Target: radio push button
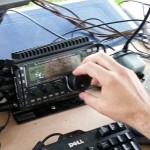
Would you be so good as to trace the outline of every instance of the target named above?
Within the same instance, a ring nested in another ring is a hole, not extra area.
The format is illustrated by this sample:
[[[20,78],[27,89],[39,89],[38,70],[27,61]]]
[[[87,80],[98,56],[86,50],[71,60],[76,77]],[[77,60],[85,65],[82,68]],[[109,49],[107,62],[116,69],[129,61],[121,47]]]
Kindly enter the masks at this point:
[[[55,88],[61,90],[65,90],[67,88],[65,83],[61,82],[57,82],[54,86]]]
[[[69,77],[68,82],[70,89],[74,91],[84,91],[88,89],[88,88],[91,84],[91,80],[92,78],[90,76],[86,75],[74,76],[72,73]]]
[[[43,96],[43,92],[38,88],[32,88],[34,89],[30,89],[30,91],[29,91],[31,95],[35,97],[39,97]]]
[[[44,85],[42,86],[42,90],[44,93],[48,93],[49,94],[54,92],[54,91],[53,87],[49,84]]]

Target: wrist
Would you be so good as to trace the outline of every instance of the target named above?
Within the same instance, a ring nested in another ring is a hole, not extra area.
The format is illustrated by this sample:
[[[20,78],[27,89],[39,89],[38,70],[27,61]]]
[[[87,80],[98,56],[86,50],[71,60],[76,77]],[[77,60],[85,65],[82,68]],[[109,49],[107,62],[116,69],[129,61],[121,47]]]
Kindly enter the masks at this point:
[[[150,139],[150,123],[149,125],[150,119],[150,106],[145,104],[144,105],[143,107],[141,104],[140,108],[137,109],[134,113],[135,114],[132,114],[126,122],[129,125],[137,130],[144,135]]]

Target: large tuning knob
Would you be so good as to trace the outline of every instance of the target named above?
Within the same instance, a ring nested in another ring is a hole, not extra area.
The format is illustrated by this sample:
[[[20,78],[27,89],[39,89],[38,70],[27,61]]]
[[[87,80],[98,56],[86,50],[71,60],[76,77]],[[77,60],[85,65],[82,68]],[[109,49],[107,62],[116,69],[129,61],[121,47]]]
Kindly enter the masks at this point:
[[[90,76],[86,75],[74,76],[72,73],[69,77],[68,82],[70,89],[74,91],[85,91],[89,87],[91,83],[91,79],[92,79]]]

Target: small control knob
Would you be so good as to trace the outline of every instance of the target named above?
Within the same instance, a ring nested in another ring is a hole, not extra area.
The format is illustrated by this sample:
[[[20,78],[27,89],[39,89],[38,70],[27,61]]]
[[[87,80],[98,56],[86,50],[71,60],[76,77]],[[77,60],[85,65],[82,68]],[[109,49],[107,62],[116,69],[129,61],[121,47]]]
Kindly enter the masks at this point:
[[[58,89],[62,90],[66,89],[66,84],[65,84],[62,82],[58,82],[55,84],[55,88]]]
[[[43,93],[40,89],[36,88],[32,88],[34,89],[30,89],[30,94],[33,96],[37,97],[41,97],[43,94]]]
[[[84,91],[89,87],[91,83],[91,79],[92,79],[90,76],[86,75],[74,76],[72,73],[69,77],[68,82],[70,89],[74,91]]]
[[[45,84],[47,85],[43,85],[42,90],[44,93],[53,93],[54,89],[53,88],[50,84]]]

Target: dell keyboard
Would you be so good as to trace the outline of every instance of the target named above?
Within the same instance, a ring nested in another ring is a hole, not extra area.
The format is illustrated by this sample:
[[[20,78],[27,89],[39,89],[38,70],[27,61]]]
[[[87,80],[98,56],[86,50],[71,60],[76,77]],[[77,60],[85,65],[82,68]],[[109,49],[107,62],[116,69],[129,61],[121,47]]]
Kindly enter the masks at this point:
[[[42,145],[44,146],[40,149],[38,150],[142,150],[130,131],[125,124],[119,122],[115,122],[110,124],[109,124],[93,130],[85,132],[78,130],[80,131],[76,131],[69,133],[68,133],[59,138],[60,139],[56,142],[48,145]]]

